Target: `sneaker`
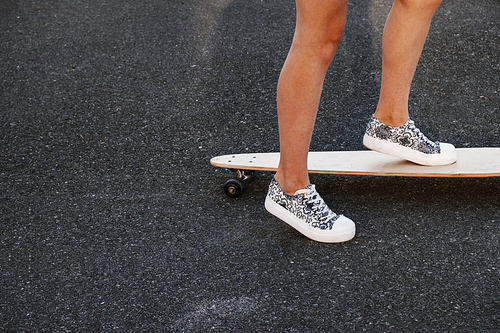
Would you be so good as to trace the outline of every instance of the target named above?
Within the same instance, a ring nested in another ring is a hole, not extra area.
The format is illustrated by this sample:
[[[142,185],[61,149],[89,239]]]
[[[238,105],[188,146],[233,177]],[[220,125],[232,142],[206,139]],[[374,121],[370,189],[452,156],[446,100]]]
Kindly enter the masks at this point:
[[[457,154],[454,146],[448,143],[432,142],[415,126],[413,121],[409,120],[400,127],[392,127],[384,124],[372,116],[363,139],[363,144],[368,148],[372,150],[404,159],[418,164],[430,166],[447,165],[456,162],[457,158]]]
[[[329,243],[344,242],[353,238],[355,234],[355,225],[353,221],[341,215],[337,215],[329,208],[315,189],[314,185],[310,185],[304,189],[296,191],[293,196],[284,192],[273,177],[265,202],[265,208],[272,214],[285,222],[307,237],[316,241]]]

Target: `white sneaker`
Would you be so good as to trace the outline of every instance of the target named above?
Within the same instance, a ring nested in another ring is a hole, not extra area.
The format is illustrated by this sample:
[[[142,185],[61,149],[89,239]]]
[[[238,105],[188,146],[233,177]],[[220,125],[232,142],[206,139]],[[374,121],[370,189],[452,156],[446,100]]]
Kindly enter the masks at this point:
[[[363,144],[369,149],[397,157],[419,164],[430,166],[447,165],[456,162],[457,158],[457,154],[454,146],[448,143],[432,142],[415,126],[413,121],[409,120],[400,127],[393,127],[383,124],[373,116],[368,124],[363,140]]]
[[[355,234],[355,225],[353,221],[342,215],[335,214],[326,204],[317,192],[312,184],[302,190],[297,191],[293,196],[284,192],[273,177],[265,202],[265,208],[272,214],[285,222],[307,237],[316,241],[329,243],[344,242],[353,238]]]

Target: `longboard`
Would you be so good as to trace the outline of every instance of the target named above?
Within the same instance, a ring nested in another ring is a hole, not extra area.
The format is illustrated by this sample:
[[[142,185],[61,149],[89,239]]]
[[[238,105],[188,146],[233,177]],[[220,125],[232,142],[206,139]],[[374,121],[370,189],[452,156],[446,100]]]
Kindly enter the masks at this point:
[[[373,151],[342,151],[320,152],[309,152],[308,167],[310,173],[321,174],[350,175],[379,176],[422,177],[460,177],[464,178],[481,177],[500,177],[500,147],[493,148],[457,148],[457,162],[453,164],[444,166],[424,166]],[[223,188],[228,196],[235,197],[239,196],[243,190],[242,181],[248,178],[255,171],[265,171],[276,172],[279,161],[279,153],[257,153],[253,154],[236,154],[213,157],[209,162],[214,166],[237,171],[237,179],[230,179]]]

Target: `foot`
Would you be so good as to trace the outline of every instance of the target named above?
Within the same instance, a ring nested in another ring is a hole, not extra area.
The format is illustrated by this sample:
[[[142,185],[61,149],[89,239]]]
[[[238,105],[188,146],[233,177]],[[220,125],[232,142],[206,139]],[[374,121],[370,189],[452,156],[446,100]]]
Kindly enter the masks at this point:
[[[307,237],[316,241],[330,243],[344,242],[353,238],[355,234],[355,225],[353,221],[341,215],[337,215],[329,208],[315,189],[315,186],[311,184],[304,189],[296,191],[294,195],[290,195],[284,192],[273,177],[265,202],[265,206],[268,211],[288,224]]]
[[[456,162],[457,158],[457,154],[454,146],[450,144],[430,141],[418,128],[416,128],[413,121],[409,120],[401,126],[397,127],[392,127],[384,124],[372,116],[363,139],[363,144],[369,149],[411,161],[418,164],[432,166],[447,165]]]

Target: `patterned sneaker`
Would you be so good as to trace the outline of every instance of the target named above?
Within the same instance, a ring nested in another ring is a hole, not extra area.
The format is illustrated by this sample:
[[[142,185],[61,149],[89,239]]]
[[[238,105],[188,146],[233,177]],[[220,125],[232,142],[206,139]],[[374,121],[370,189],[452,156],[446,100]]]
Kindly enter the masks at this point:
[[[335,214],[326,204],[317,192],[312,184],[302,190],[297,191],[293,196],[284,192],[273,177],[265,202],[265,207],[268,211],[288,224],[307,237],[316,241],[329,243],[344,242],[353,238],[355,234],[355,223],[342,215]]]
[[[418,164],[431,166],[446,165],[456,162],[457,158],[457,154],[454,146],[448,143],[432,142],[415,126],[413,121],[409,120],[400,127],[391,127],[382,123],[373,116],[372,116],[363,139],[363,144],[368,148],[383,153],[404,159]]]

